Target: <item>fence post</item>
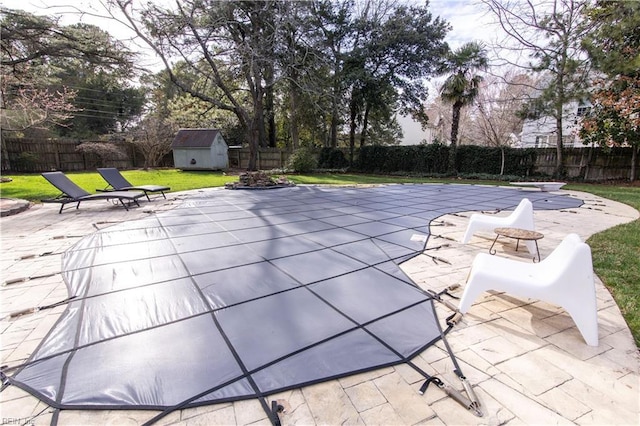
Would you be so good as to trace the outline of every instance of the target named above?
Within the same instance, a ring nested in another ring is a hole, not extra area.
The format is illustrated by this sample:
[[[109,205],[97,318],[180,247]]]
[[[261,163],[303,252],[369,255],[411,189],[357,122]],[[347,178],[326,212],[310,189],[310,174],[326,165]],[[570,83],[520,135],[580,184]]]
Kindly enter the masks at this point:
[[[132,161],[131,167],[133,168],[137,168],[137,166],[136,151],[135,146],[132,142],[131,144],[127,144],[129,147],[131,154],[131,163]]]
[[[54,144],[54,155],[56,167],[56,170],[60,170],[61,168],[61,164],[59,150],[59,142],[57,139]]]

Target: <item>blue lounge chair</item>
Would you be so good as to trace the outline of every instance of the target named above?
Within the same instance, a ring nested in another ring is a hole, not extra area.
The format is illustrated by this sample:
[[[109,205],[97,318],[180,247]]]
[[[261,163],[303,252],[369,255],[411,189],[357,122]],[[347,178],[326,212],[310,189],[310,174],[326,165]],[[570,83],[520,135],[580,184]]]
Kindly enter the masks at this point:
[[[42,202],[53,203],[60,203],[61,205],[59,212],[60,214],[67,203],[77,203],[76,208],[78,208],[81,202],[85,201],[100,200],[118,200],[127,211],[128,209],[127,203],[134,203],[139,206],[138,198],[145,196],[145,192],[121,191],[114,191],[95,194],[90,193],[81,188],[67,177],[63,172],[46,172],[41,175],[62,193],[54,199],[43,199]]]
[[[108,188],[102,191],[108,191],[112,190],[119,191],[128,191],[132,190],[143,191],[149,202],[150,200],[148,193],[160,192],[166,200],[166,196],[164,192],[170,190],[170,187],[157,185],[143,185],[135,186],[128,182],[117,168],[98,168],[97,170],[108,184]]]

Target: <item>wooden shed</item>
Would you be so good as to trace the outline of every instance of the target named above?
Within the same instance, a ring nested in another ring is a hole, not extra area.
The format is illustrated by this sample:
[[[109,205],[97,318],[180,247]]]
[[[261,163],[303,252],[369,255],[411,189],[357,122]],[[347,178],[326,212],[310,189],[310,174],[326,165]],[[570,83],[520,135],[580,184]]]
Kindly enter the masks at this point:
[[[177,133],[171,145],[173,152],[174,164],[176,168],[187,170],[218,170],[227,169],[229,164],[228,155],[228,147],[219,129],[180,129]]]

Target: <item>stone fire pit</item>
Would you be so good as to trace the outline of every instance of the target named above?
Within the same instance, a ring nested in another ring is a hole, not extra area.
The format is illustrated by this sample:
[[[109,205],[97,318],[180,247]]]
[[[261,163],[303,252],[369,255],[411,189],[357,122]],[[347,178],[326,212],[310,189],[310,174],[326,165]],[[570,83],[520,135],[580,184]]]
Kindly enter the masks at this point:
[[[226,189],[271,189],[295,186],[295,183],[294,183],[282,176],[275,178],[262,171],[258,171],[254,172],[245,172],[240,174],[238,182],[232,182],[224,184]]]

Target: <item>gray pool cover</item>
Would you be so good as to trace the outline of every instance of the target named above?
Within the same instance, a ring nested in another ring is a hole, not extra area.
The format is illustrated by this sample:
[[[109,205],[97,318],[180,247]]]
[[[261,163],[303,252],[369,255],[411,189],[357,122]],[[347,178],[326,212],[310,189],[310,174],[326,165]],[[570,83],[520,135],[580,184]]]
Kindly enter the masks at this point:
[[[63,255],[63,275],[72,299],[60,319],[25,364],[13,369],[7,380],[59,409],[141,408],[166,410],[248,398],[261,398],[280,391],[407,361],[443,337],[430,294],[419,289],[397,266],[425,249],[425,242],[411,240],[414,234],[429,235],[429,222],[445,214],[471,210],[513,209],[524,196],[531,200],[536,210],[578,207],[583,201],[561,195],[504,188],[461,185],[392,185],[366,188],[296,187],[264,191],[203,191],[172,211],[110,227],[82,239]]]

